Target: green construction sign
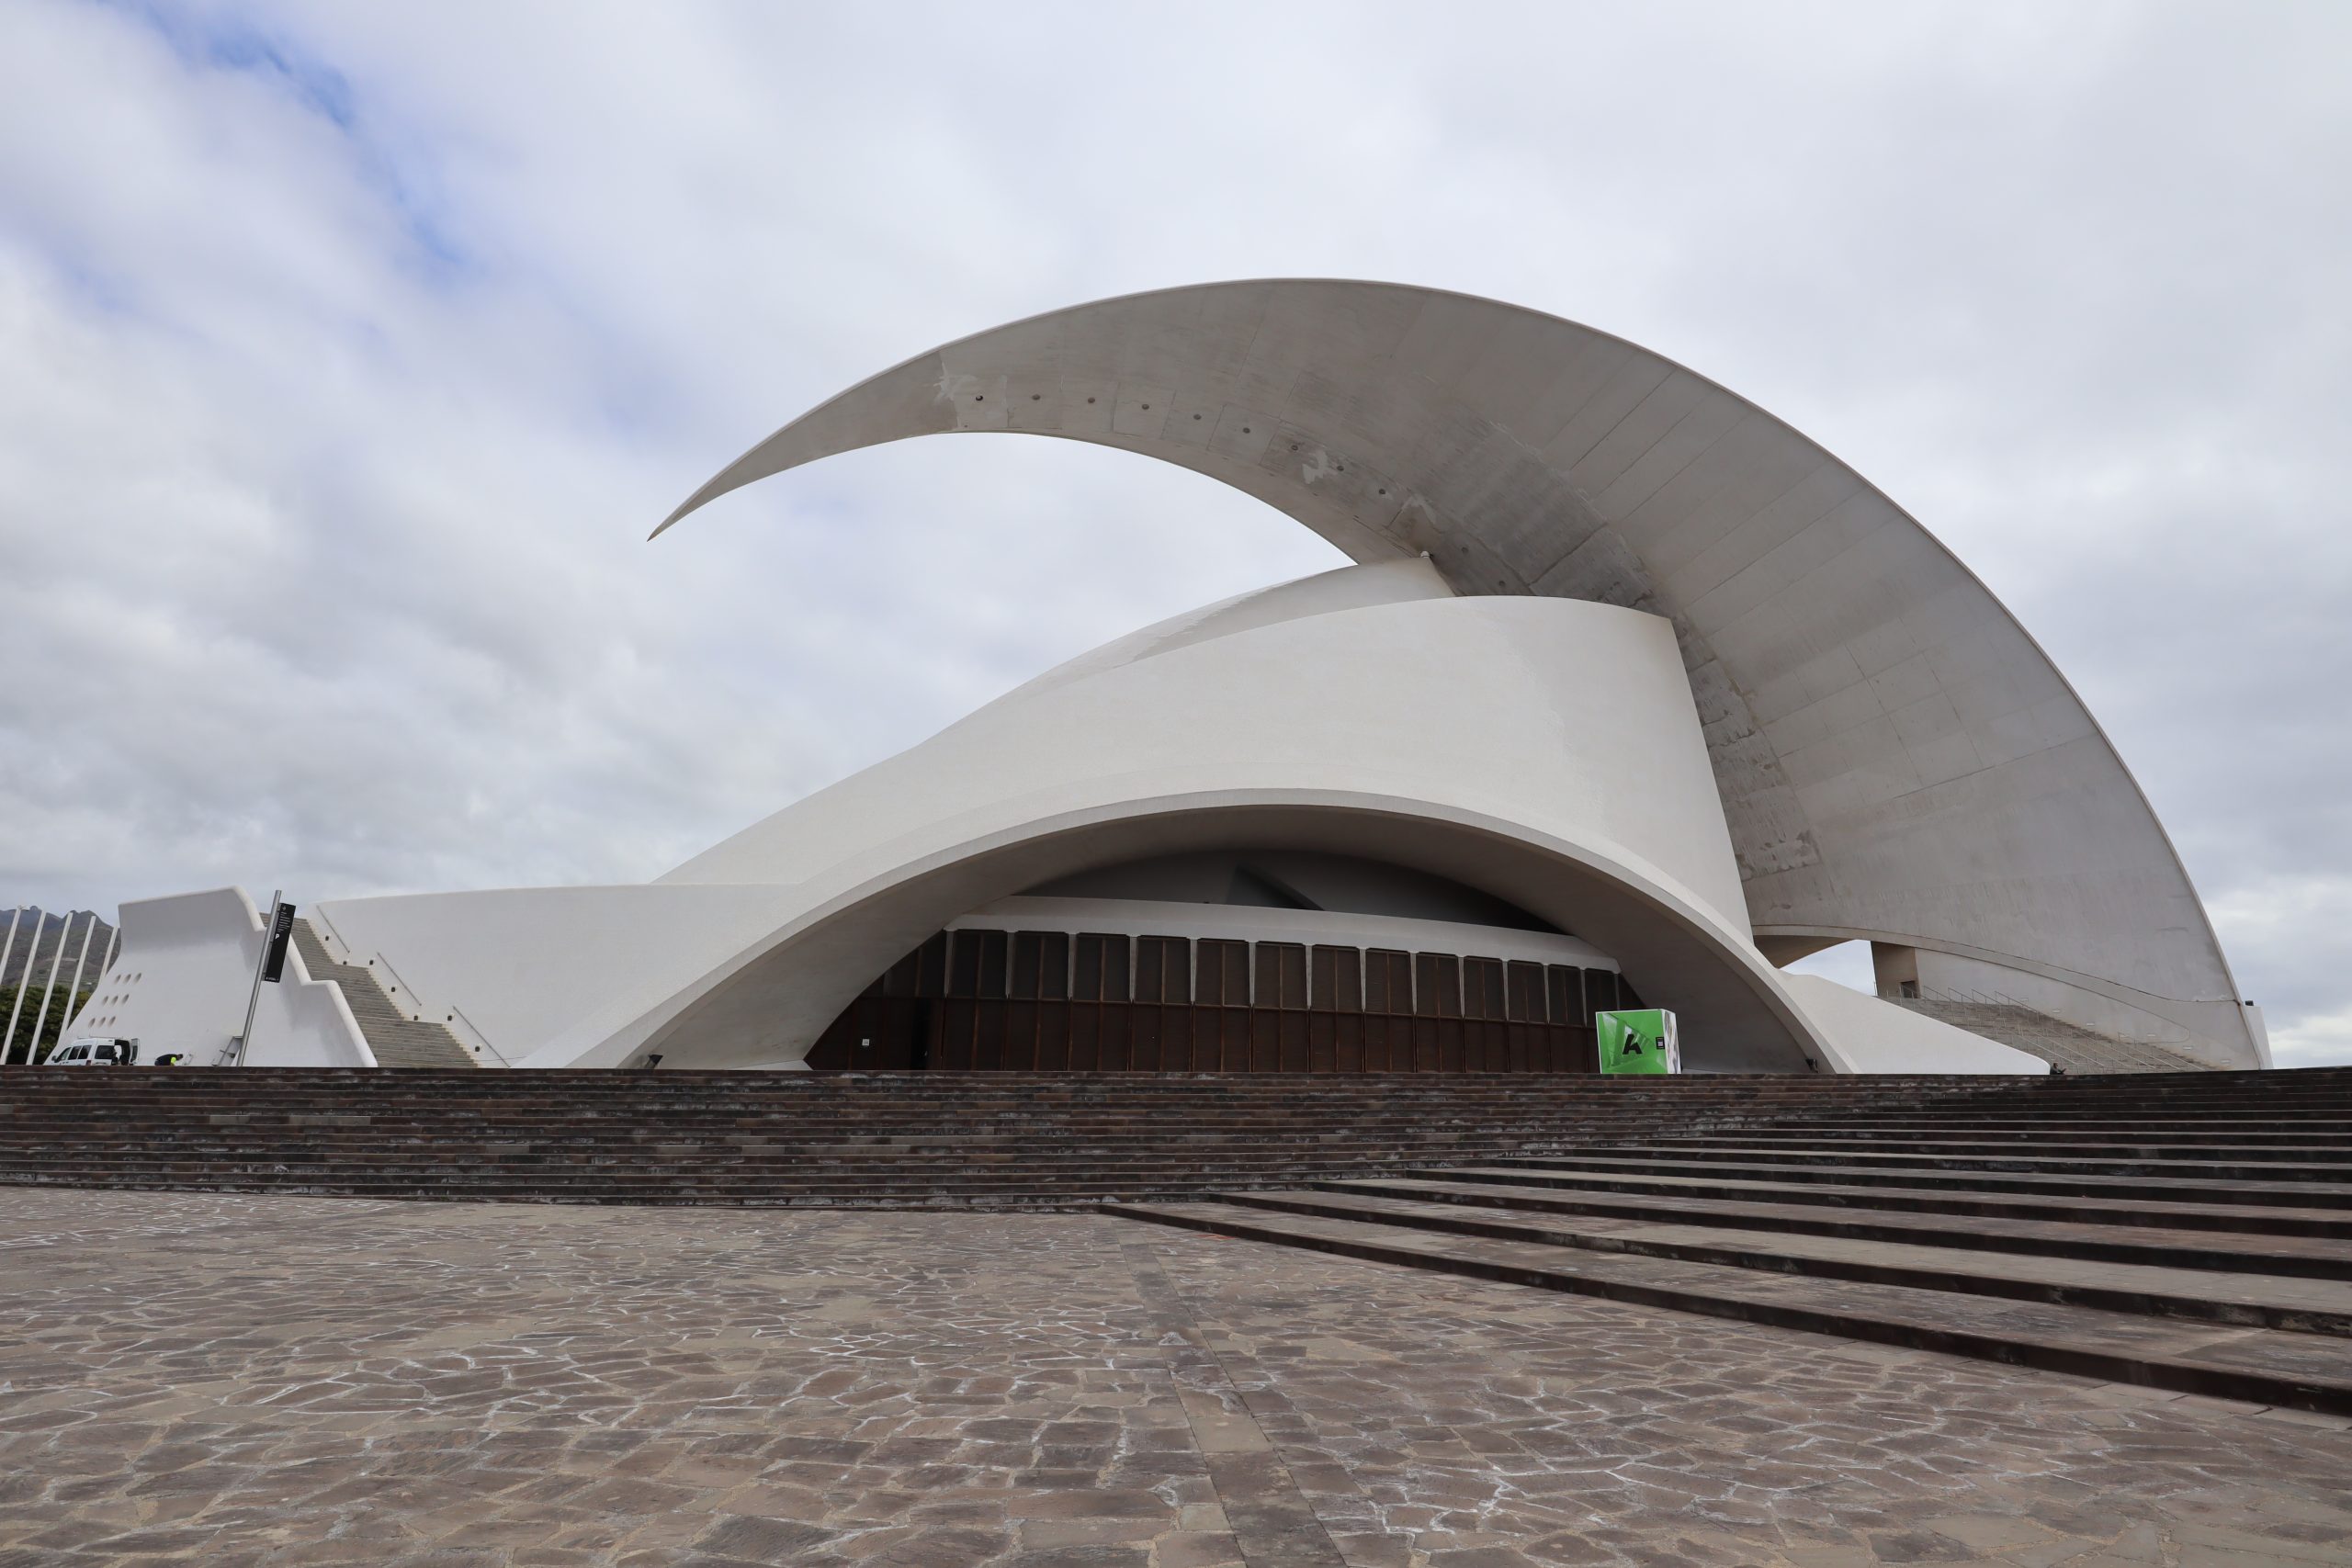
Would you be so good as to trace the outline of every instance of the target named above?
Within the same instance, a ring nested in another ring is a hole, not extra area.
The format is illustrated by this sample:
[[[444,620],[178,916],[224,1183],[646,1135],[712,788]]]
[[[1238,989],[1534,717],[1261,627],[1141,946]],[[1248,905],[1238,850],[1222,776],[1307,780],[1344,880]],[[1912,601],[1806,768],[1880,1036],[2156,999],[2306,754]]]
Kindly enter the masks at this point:
[[[1680,1066],[1675,1015],[1661,1009],[1596,1012],[1600,1072],[1605,1075],[1660,1075],[1679,1073]]]

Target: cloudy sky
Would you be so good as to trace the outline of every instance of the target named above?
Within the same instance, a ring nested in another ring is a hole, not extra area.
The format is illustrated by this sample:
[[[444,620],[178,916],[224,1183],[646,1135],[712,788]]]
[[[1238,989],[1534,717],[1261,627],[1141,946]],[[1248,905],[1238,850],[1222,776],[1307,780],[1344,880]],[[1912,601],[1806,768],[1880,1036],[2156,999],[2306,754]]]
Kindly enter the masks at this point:
[[[1988,580],[2079,685],[2166,819],[2286,1062],[2352,1059],[2352,10],[2338,5],[1574,6],[1079,6],[108,5],[0,0],[0,901],[85,906],[232,882],[296,897],[648,877],[785,802],[898,749],[1069,654],[1195,603],[1340,563],[1330,548],[1255,502],[1170,468],[1069,443],[922,442],[845,457],[740,494],[650,545],[651,524],[752,440],[840,387],[938,341],[1044,309],[1146,288],[1269,274],[1379,277],[1492,295],[1624,333],[1726,383],[1805,429],[1905,503]]]

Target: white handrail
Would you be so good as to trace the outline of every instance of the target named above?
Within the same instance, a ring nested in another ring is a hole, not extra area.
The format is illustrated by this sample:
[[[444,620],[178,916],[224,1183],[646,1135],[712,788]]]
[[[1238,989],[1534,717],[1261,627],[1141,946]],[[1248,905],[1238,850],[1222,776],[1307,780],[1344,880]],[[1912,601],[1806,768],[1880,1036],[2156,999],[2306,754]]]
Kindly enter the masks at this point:
[[[315,905],[311,917],[314,932],[331,958],[348,966],[368,968],[384,988],[396,1011],[413,1021],[427,1021],[434,1011],[444,1013],[443,1026],[465,1047],[492,1056],[502,1067],[514,1065],[492,1043],[486,1033],[455,1003],[437,1004],[427,1002],[380,952],[360,954]],[[397,998],[404,991],[413,1005],[404,1006]],[[334,949],[343,950],[339,959]]]

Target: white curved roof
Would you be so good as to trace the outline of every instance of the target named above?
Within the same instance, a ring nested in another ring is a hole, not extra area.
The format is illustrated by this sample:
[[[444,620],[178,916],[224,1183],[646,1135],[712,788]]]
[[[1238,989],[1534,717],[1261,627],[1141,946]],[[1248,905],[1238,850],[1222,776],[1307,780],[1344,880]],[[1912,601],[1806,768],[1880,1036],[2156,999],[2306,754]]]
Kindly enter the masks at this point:
[[[1917,522],[1836,457],[1765,411],[1664,357],[1590,328],[1491,300],[1373,282],[1274,280],[1183,288],[1075,307],[947,344],[858,385],[777,431],[695,493],[662,527],[731,489],[831,454],[932,432],[1010,431],[1086,440],[1172,461],[1259,496],[1366,563],[1425,553],[1460,593],[1553,595],[1641,607],[1671,619],[1698,706],[1753,926],[1759,938],[1872,938],[1991,960],[2136,1004],[2199,1003],[2230,1049],[2254,1051],[2226,963],[2177,854],[2129,773],[2063,677],[1992,593]]]
[[[1427,575],[1360,566],[1278,592],[1254,626],[1229,605],[1208,615],[1205,636],[1010,695],[913,748],[787,807],[668,874],[661,891],[777,889],[784,903],[751,940],[639,975],[532,1054],[525,1066],[614,1066],[648,1048],[685,1065],[732,1066],[797,1055],[874,976],[960,915],[1061,877],[1160,854],[1266,846],[1350,855],[1450,876],[1503,898],[1610,954],[1645,997],[1669,998],[1715,1067],[1798,1069],[1809,1055],[1841,1065],[1748,940],[1731,851],[1670,626],[1657,617],[1610,606],[1429,592]]]

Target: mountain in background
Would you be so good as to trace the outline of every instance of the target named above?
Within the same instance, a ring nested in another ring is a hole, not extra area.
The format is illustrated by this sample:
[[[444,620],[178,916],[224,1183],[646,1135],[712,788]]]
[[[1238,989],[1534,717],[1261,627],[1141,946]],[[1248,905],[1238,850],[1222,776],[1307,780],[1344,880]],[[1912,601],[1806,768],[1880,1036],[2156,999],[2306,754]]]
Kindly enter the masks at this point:
[[[71,982],[85,930],[90,931],[87,958],[81,976],[85,989],[99,976],[112,946],[116,928],[86,910],[54,914],[26,906],[20,908],[0,908],[0,948],[6,948],[5,963],[0,963],[0,987],[13,987],[29,969],[36,995],[47,983],[60,946],[63,943],[63,962],[56,979],[61,989]],[[13,946],[7,941],[11,918],[17,922]]]

